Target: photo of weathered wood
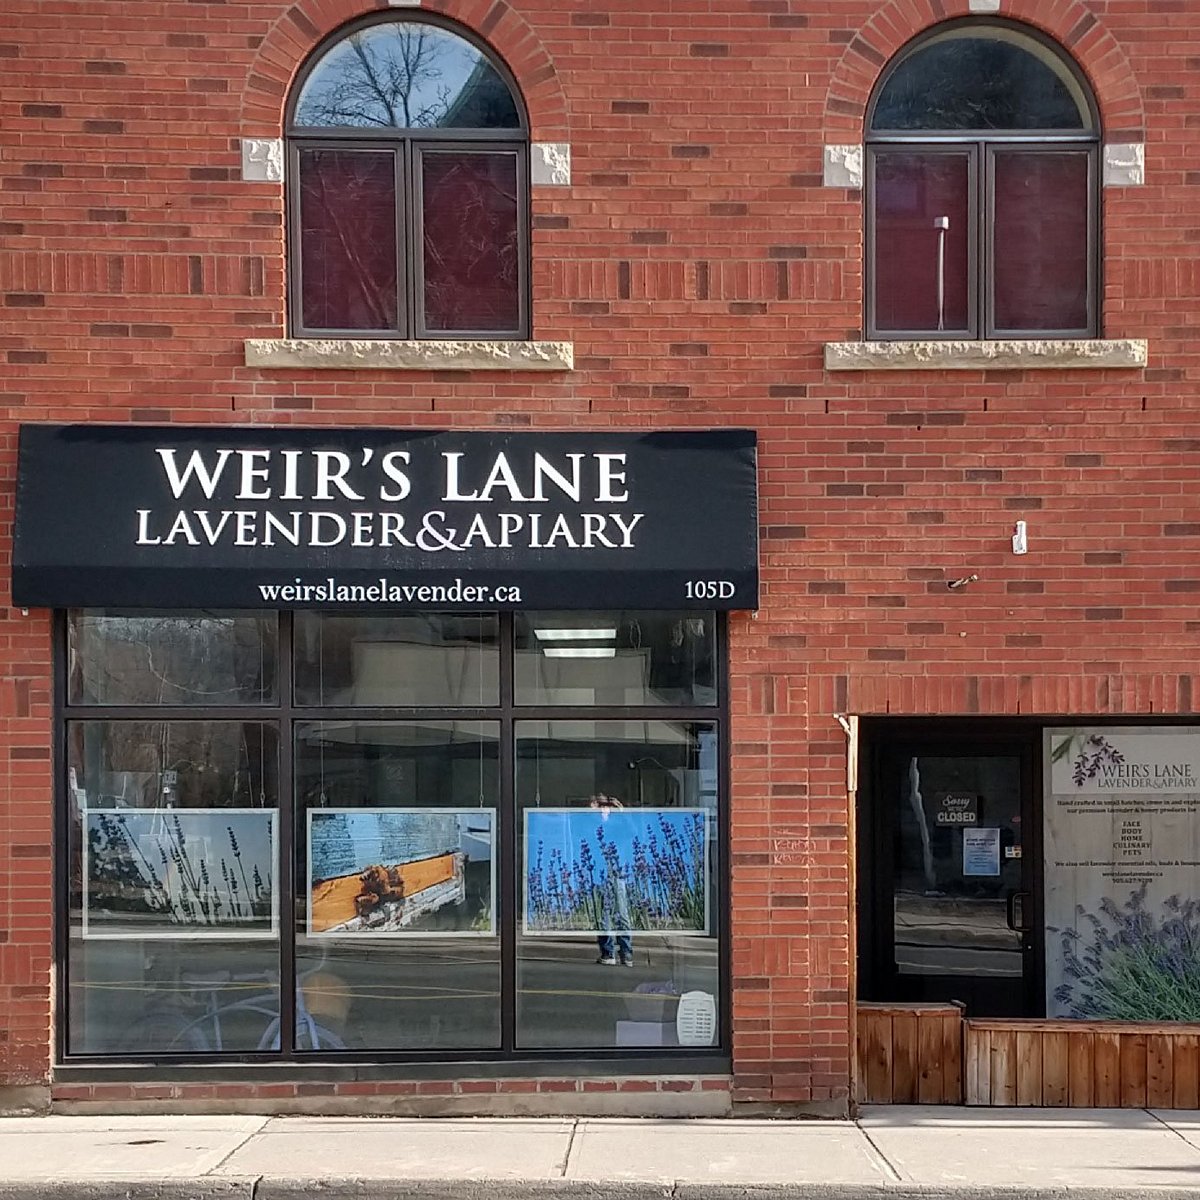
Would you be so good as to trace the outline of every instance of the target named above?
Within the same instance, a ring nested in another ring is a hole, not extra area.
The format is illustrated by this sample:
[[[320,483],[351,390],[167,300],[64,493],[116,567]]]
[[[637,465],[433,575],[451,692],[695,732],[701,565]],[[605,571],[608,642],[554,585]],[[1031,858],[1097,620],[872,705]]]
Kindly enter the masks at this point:
[[[493,810],[388,809],[384,810],[323,810],[309,812],[310,894],[308,925],[309,935],[404,935],[408,934],[491,935],[494,881],[492,866]]]

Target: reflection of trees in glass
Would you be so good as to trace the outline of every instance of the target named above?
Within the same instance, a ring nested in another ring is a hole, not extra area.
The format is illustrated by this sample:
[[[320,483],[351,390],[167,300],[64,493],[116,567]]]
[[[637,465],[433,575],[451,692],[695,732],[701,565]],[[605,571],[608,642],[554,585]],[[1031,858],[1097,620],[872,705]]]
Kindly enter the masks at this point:
[[[132,807],[253,807],[274,805],[277,737],[274,727],[256,722],[190,721],[154,722],[129,721],[79,722],[72,747],[71,762],[77,773],[77,783],[91,798],[91,805],[117,804]]]
[[[72,700],[85,703],[178,704],[258,701],[268,696],[273,686],[274,661],[273,618],[203,614],[174,614],[167,616],[79,612],[72,614],[70,629]]]
[[[296,124],[307,127],[409,128],[466,127],[517,127],[519,123],[509,90],[485,57],[467,42],[439,28],[410,20],[376,25],[353,34],[331,48],[304,86],[296,111]]]
[[[974,129],[1082,129],[1083,124],[1078,103],[1056,70],[1028,49],[1001,38],[959,37],[939,40],[912,53],[887,81],[876,105],[871,126],[878,130],[924,129],[929,130]]]

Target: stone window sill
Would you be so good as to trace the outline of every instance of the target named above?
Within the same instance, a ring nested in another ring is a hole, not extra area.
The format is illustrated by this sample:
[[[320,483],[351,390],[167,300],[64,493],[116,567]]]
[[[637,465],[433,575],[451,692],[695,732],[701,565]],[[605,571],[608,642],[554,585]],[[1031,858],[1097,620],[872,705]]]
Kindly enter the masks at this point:
[[[448,370],[569,371],[573,369],[573,343],[553,341],[352,339],[342,338],[296,338],[292,339],[247,339],[244,346],[245,366],[267,369],[410,370]]]
[[[917,370],[1086,369],[1139,368],[1147,364],[1147,342],[1142,339],[1006,339],[978,341],[874,341],[826,343],[824,349],[825,369],[830,370]]]

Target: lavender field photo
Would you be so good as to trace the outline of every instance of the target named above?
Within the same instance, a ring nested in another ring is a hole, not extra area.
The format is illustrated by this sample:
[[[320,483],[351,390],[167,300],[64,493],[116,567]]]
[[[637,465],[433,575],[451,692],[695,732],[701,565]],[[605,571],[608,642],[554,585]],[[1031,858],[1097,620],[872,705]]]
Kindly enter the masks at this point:
[[[84,813],[83,936],[89,938],[272,937],[279,921],[275,885],[275,813],[267,810],[227,809],[92,809]]]
[[[605,812],[592,809],[530,809],[525,812],[524,932],[529,935],[569,932],[597,936],[624,931],[687,934],[708,933],[708,814],[704,809],[625,809]]]

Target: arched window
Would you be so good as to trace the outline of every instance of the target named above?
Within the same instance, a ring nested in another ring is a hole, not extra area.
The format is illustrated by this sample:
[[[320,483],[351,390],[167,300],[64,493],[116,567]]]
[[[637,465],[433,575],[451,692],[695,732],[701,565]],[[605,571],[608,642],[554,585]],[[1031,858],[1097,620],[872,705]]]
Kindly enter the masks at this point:
[[[299,76],[288,111],[289,154],[290,322],[293,335],[365,335],[402,338],[529,337],[528,270],[528,126],[518,91],[505,69],[473,41],[440,21],[384,15],[346,30],[318,50]]]
[[[867,336],[886,338],[962,338],[1096,336],[1098,332],[1098,119],[1092,95],[1074,65],[1043,38],[1012,24],[967,22],[944,25],[908,44],[885,69],[868,108],[867,271]]]

